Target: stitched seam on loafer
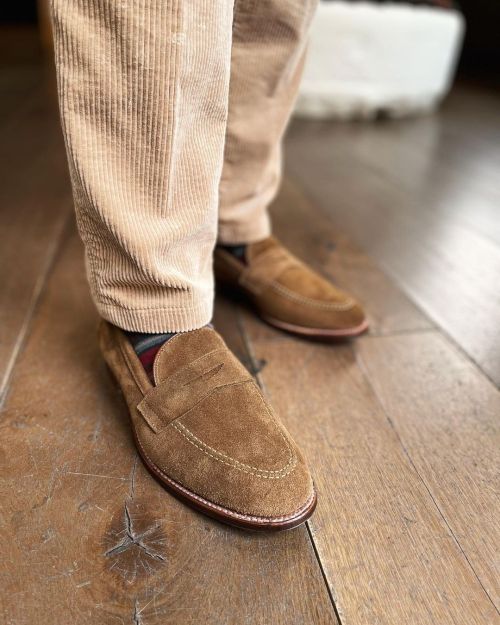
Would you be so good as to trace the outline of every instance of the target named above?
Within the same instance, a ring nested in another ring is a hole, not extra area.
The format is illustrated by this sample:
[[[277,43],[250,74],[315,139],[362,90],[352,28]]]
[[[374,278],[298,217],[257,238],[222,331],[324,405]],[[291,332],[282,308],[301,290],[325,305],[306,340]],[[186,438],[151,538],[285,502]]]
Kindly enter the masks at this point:
[[[302,296],[290,290],[277,282],[273,281],[270,286],[280,294],[289,299],[296,302],[302,303],[306,305],[322,309],[327,309],[331,310],[344,311],[348,310],[354,307],[355,303],[353,299],[347,299],[344,303],[324,302]]]
[[[194,434],[184,425],[176,420],[170,424],[193,445],[205,454],[222,463],[247,473],[260,477],[271,479],[278,479],[284,477],[293,471],[297,463],[297,457],[289,441],[281,430],[276,422],[264,397],[261,396],[266,411],[272,423],[282,438],[290,455],[287,463],[280,470],[267,470],[245,464],[213,448],[205,443]],[[176,426],[181,426],[183,431]],[[255,382],[252,380],[255,387]]]
[[[259,521],[266,520],[274,522],[279,522],[293,519],[300,512],[308,507],[314,499],[315,495],[314,486],[311,494],[305,503],[288,515],[277,517],[249,515],[235,511],[212,502],[196,494],[171,478],[155,464],[146,452],[137,435],[136,440],[144,456],[153,467],[169,482],[173,484],[180,490],[197,500],[212,508],[229,514],[242,519]]]
[[[249,383],[254,381],[250,376],[248,379],[224,384],[210,390],[197,401],[181,414],[177,416],[168,422],[163,424],[163,427],[159,428],[153,427],[144,414],[143,410],[141,408],[141,401],[137,406],[138,411],[144,418],[153,431],[158,434],[162,432],[167,427],[182,418],[185,417],[204,401],[214,393],[221,389],[235,386]],[[161,422],[161,417],[147,401],[146,396],[144,399],[146,404],[159,420]]]
[[[295,454],[291,453],[290,459],[282,469],[278,470],[269,470],[261,469],[242,463],[237,460],[218,451],[207,445],[195,436],[191,431],[181,424],[175,423],[170,424],[195,447],[210,457],[217,461],[248,474],[267,479],[279,479],[285,477],[294,470],[297,463],[297,458]],[[288,447],[288,442],[284,440]]]

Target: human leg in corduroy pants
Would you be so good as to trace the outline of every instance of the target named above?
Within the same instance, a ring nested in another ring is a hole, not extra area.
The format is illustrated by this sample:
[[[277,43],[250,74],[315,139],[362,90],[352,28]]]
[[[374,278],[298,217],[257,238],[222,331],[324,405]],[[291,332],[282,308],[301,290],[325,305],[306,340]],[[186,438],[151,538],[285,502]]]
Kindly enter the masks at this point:
[[[102,0],[52,0],[60,106],[79,228],[85,244],[87,269],[93,297],[101,316],[121,328],[141,332],[185,331],[203,326],[211,319],[213,304],[212,252],[217,238],[224,243],[247,243],[267,237],[270,227],[266,209],[279,184],[281,138],[289,116],[297,87],[308,27],[317,0]]]

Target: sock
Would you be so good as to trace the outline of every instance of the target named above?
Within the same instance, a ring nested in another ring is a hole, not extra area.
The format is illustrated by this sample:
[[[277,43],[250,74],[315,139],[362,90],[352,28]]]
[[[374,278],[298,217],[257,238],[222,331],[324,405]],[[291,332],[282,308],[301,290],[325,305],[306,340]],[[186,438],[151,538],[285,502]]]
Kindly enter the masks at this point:
[[[177,334],[176,332],[168,333],[141,333],[128,331],[124,331],[134,350],[142,364],[150,380],[154,383],[153,367],[155,358],[162,345]],[[213,328],[212,322],[203,327]]]
[[[247,245],[246,244],[234,245],[224,245],[222,244],[218,246],[230,253],[241,261],[246,264],[245,254]]]
[[[125,332],[145,370],[150,379],[154,384],[153,367],[155,358],[162,345],[177,333],[162,333],[156,334],[132,332]]]

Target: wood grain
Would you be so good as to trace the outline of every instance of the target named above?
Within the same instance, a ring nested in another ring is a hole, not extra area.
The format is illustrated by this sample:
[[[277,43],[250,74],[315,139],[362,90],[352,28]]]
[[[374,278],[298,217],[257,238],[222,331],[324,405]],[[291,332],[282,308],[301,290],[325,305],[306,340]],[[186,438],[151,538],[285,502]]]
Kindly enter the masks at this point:
[[[369,382],[358,365],[355,348],[349,345],[332,347],[289,338],[275,341],[272,329],[254,328],[259,322],[247,315],[245,322],[256,358],[267,363],[260,375],[271,399],[286,424],[309,458],[318,490],[318,509],[309,523],[342,623],[353,625],[377,624],[448,625],[491,625],[498,622],[498,614],[475,574],[423,481],[405,452],[398,436],[388,420]]]
[[[0,257],[1,276],[0,301],[0,405],[7,389],[9,376],[22,343],[33,311],[43,288],[44,282],[56,253],[63,230],[72,210],[71,194],[67,171],[66,158],[53,98],[45,92],[43,87],[38,87],[27,95],[19,93],[18,114],[11,117],[2,131],[2,141],[0,145],[0,159],[4,176],[0,188],[0,230],[1,234]]]
[[[89,298],[79,241],[74,233],[65,245],[36,316],[29,339],[15,369],[11,389],[2,418],[0,489],[3,554],[0,566],[3,620],[13,624],[38,622],[111,625],[117,623],[141,625],[230,625],[274,623],[285,625],[337,624],[334,611],[305,527],[275,536],[260,536],[227,528],[194,512],[168,495],[137,460],[123,400],[111,384],[96,345],[97,316]]]
[[[425,335],[376,338],[362,341],[359,346],[360,358],[380,400],[412,463],[425,484],[483,586],[496,606],[500,607],[500,394],[463,355],[459,353],[440,335],[429,333]]]
[[[500,318],[500,298],[498,286],[500,271],[500,226],[498,220],[500,193],[497,174],[500,152],[499,144],[490,139],[500,133],[500,123],[478,95],[475,106],[455,105],[448,125],[446,108],[440,116],[388,124],[334,124],[301,122],[294,125],[287,141],[289,171],[332,218],[337,227],[352,237],[437,325],[443,328],[496,383],[500,383],[500,334],[496,320]],[[483,113],[487,121],[476,121]],[[464,96],[458,91],[455,102]]]

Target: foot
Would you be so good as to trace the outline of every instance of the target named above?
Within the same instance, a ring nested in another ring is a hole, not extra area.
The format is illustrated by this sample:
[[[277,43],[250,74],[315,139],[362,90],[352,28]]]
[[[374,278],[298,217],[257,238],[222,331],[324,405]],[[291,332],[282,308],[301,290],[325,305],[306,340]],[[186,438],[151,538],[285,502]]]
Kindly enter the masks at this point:
[[[252,377],[236,358],[213,328],[205,327],[194,331],[176,334],[162,345],[155,357],[152,382],[125,333],[104,321],[100,329],[100,345],[105,359],[123,392],[129,408],[132,427],[138,450],[147,468],[172,493],[189,505],[223,522],[252,530],[280,530],[295,527],[310,517],[315,507],[316,497],[310,474],[302,454],[265,400]]]
[[[242,292],[250,298],[260,316],[270,324],[283,330],[304,336],[328,339],[358,336],[367,330],[368,324],[363,310],[354,298],[340,290],[290,253],[273,236],[262,241],[246,245],[243,253],[236,255],[232,250],[220,246],[216,248],[214,258],[215,274],[218,281]]]

